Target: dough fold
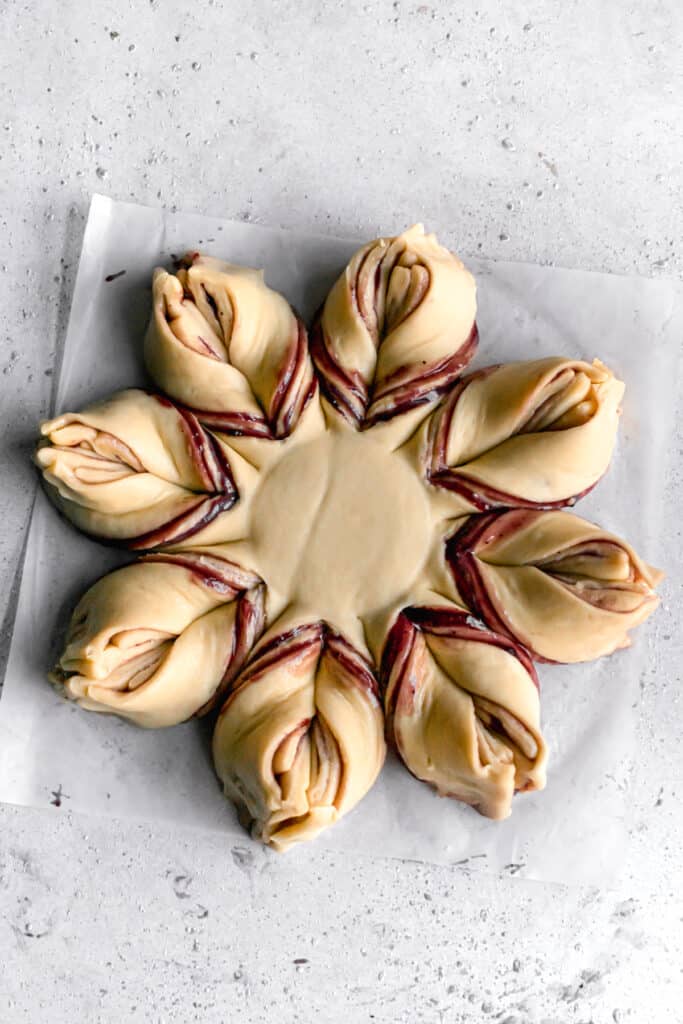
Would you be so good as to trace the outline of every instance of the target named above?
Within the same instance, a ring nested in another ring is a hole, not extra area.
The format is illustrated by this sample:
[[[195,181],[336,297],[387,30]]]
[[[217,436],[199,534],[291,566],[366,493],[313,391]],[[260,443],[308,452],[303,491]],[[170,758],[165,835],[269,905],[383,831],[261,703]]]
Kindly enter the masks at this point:
[[[192,538],[193,543],[201,544],[203,531],[237,502],[238,494],[225,445],[202,426],[194,415],[166,399],[137,388],[117,393],[78,412],[66,413],[41,424],[42,440],[34,454],[50,499],[76,527],[91,535],[138,551],[174,545]]]
[[[475,282],[462,263],[419,225],[391,239],[380,238],[365,245],[354,256],[329,293],[311,334],[311,352],[325,397],[352,426],[359,427],[386,420],[442,395],[474,355],[477,343]]]
[[[646,619],[660,602],[654,589],[664,574],[645,563],[625,541],[569,512],[520,509],[467,517],[446,541],[444,554],[461,602],[491,627],[523,644],[537,661],[582,662],[605,655],[630,644],[629,631]]]
[[[193,409],[202,423],[213,429],[231,434],[280,439],[290,434],[316,389],[305,327],[283,296],[266,286],[262,271],[230,264],[198,253],[187,254],[175,275],[157,267],[153,277],[153,308],[144,347],[146,365],[152,378],[165,393]]]
[[[451,492],[456,511],[484,511],[509,506],[551,508],[571,505],[590,490],[607,470],[616,440],[620,403],[625,386],[597,359],[593,364],[557,356],[538,360],[497,365],[481,369],[461,379],[422,429],[421,458],[428,482]]]
[[[435,788],[439,794],[467,803],[485,816],[499,820],[509,815],[514,792],[541,789],[545,786],[546,745],[540,730],[540,706],[537,676],[528,654],[509,639],[493,632],[460,608],[444,606],[412,606],[401,611],[389,634],[383,654],[381,677],[385,705],[387,738],[411,773]]]
[[[218,717],[213,740],[214,763],[226,795],[232,800],[255,838],[279,851],[314,837],[353,808],[372,787],[384,762],[383,718],[376,681],[368,661],[341,636],[324,622],[313,622],[293,627],[266,640],[236,682]]]
[[[150,729],[175,725],[196,714],[204,714],[220,700],[264,627],[264,588],[259,577],[223,557],[215,548],[201,551],[149,555],[100,579],[84,594],[73,612],[61,657],[50,678],[69,697],[87,710],[114,713]]]

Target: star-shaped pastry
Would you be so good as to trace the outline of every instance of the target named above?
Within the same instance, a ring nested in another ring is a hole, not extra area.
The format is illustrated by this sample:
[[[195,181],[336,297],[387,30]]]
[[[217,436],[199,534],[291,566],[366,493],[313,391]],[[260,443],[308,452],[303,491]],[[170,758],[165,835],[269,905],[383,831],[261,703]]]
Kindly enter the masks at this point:
[[[190,253],[175,272],[154,271],[152,313],[144,348],[147,368],[160,393],[133,389],[43,424],[36,456],[50,498],[83,532],[144,554],[95,583],[76,606],[53,681],[84,709],[116,713],[148,728],[174,725],[194,715],[217,713],[212,750],[218,777],[254,836],[279,850],[312,837],[357,805],[382,770],[387,740],[414,776],[495,819],[509,815],[514,792],[544,787],[547,751],[541,730],[537,661],[584,661],[626,645],[630,629],[652,613],[659,576],[625,542],[566,511],[605,474],[614,448],[623,386],[606,366],[559,357],[490,366],[462,376],[477,347],[475,282],[461,262],[418,225],[398,237],[373,241],[355,253],[316,316],[309,341],[302,320],[258,272]]]

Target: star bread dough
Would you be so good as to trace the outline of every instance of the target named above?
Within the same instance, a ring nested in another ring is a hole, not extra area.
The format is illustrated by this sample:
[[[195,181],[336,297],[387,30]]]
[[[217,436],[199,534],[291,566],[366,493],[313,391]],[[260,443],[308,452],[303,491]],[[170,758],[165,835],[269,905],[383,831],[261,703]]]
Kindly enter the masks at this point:
[[[243,663],[264,625],[263,585],[259,577],[226,560],[217,550],[152,555],[103,577],[88,590],[74,610],[67,633],[64,650],[52,678],[63,687],[64,694],[88,710],[112,712],[150,729],[171,726],[213,707]]]
[[[630,645],[629,631],[650,616],[660,602],[654,589],[664,575],[644,562],[624,540],[566,511],[512,510],[504,513],[473,516],[461,522],[445,544],[444,557],[457,592],[454,596],[491,627],[502,632],[524,645],[536,659],[563,662],[579,662],[593,659]]]
[[[367,426],[413,408],[442,394],[474,355],[477,343],[475,281],[459,260],[418,225],[394,238],[373,240],[357,252],[331,290],[312,333],[311,350],[326,398],[350,423]]]
[[[150,376],[164,392],[196,411],[198,418],[213,429],[264,437],[282,438],[291,432],[316,389],[304,324],[281,295],[266,286],[262,272],[193,253],[185,257],[176,275],[157,267],[153,279],[153,311],[145,341],[145,359]]]
[[[382,709],[371,664],[324,622],[298,624],[268,638],[260,647],[225,703],[217,721],[213,742],[214,764],[227,796],[235,802],[254,837],[281,851],[298,842],[312,838],[352,809],[374,784],[385,759]]]
[[[88,534],[140,551],[190,541],[195,544],[228,539],[235,534],[226,525],[225,515],[236,503],[240,490],[247,491],[252,474],[249,466],[199,423],[193,414],[166,399],[138,389],[129,389],[77,412],[64,414],[41,424],[42,441],[34,454],[49,497],[72,523]]]
[[[387,734],[401,759],[415,776],[433,786],[440,795],[453,797],[470,805],[487,817],[498,819],[509,816],[514,792],[542,789],[545,783],[546,746],[540,731],[540,708],[538,681],[528,653],[507,639],[485,628],[464,611],[443,606],[421,607],[402,610],[389,635],[383,659],[382,676],[387,723]]]
[[[619,406],[625,388],[604,365],[554,357],[545,359],[488,367],[461,378],[423,432],[421,453],[428,481],[452,494],[454,513],[514,506],[547,508],[571,505],[594,486],[609,466],[617,433]]]
[[[352,257],[315,319],[309,351],[305,329],[285,299],[265,285],[262,273],[191,253],[176,274],[157,269],[144,355],[152,377],[169,398],[135,389],[45,423],[36,457],[50,499],[81,529],[101,539],[152,553],[96,582],[77,605],[53,679],[83,709],[116,713],[144,727],[165,727],[216,710],[212,755],[220,783],[254,837],[280,851],[312,838],[350,812],[373,786],[385,759],[385,739],[417,779],[495,819],[509,815],[515,793],[544,788],[547,756],[534,660],[580,661],[606,654],[628,643],[628,632],[653,612],[659,576],[625,542],[565,511],[605,473],[614,447],[623,385],[604,365],[556,357],[485,368],[458,379],[477,345],[475,284],[462,262],[418,226],[398,236],[372,241]]]

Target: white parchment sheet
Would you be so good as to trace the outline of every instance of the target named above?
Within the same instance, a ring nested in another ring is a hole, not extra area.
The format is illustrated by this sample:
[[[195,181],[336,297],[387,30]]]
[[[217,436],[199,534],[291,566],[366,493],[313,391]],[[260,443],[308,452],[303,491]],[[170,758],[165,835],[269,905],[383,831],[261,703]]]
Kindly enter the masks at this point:
[[[625,847],[640,675],[653,634],[651,622],[637,631],[633,648],[596,663],[571,667],[540,666],[543,718],[550,753],[548,786],[544,792],[517,796],[510,820],[494,824],[464,806],[437,797],[390,758],[377,784],[357,809],[317,841],[317,845],[357,854],[407,858],[505,872],[538,879],[595,884],[613,881]],[[227,844],[249,842],[212,773],[207,725],[195,721],[168,730],[144,731],[113,717],[84,712],[56,695],[45,677],[58,652],[65,623],[77,598],[100,575],[129,557],[86,539],[57,515],[40,492],[37,497],[30,528],[14,632],[0,707],[0,800],[47,807],[59,790],[64,808],[100,814],[161,820],[227,832]],[[668,428],[674,412],[680,342],[683,337],[683,291],[672,283],[516,264],[469,261],[478,278],[480,350],[474,365],[557,354],[605,361],[627,384],[618,449],[608,475],[576,511],[626,536],[646,559],[661,566],[662,483],[666,465]],[[141,207],[94,196],[87,225],[58,387],[56,412],[77,408],[122,387],[145,383],[140,348],[149,311],[151,271],[187,249],[198,249],[231,261],[265,268],[267,281],[309,319],[357,243]],[[126,273],[107,283],[107,275]]]

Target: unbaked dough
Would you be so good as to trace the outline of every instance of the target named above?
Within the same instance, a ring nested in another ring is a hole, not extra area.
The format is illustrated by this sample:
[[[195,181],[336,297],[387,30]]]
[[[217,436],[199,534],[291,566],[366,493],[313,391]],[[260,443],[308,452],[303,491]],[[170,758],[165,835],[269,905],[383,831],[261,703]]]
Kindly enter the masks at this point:
[[[477,344],[475,284],[461,262],[418,226],[394,238],[376,240],[359,250],[336,282],[314,323],[309,354],[305,329],[284,298],[267,287],[261,273],[191,253],[176,274],[155,271],[153,311],[145,344],[147,368],[167,397],[134,389],[45,423],[36,456],[49,496],[74,524],[96,537],[155,553],[96,582],[77,606],[53,680],[85,709],[117,713],[145,727],[164,727],[220,707],[213,738],[213,759],[221,783],[255,837],[279,850],[314,836],[352,809],[374,783],[385,758],[385,736],[414,776],[495,819],[509,815],[514,792],[544,787],[547,752],[540,722],[538,680],[531,660],[586,660],[625,645],[629,630],[653,611],[659,575],[619,539],[564,511],[538,511],[572,503],[599,480],[613,453],[623,386],[605,366],[557,357],[486,368],[457,380]]]

